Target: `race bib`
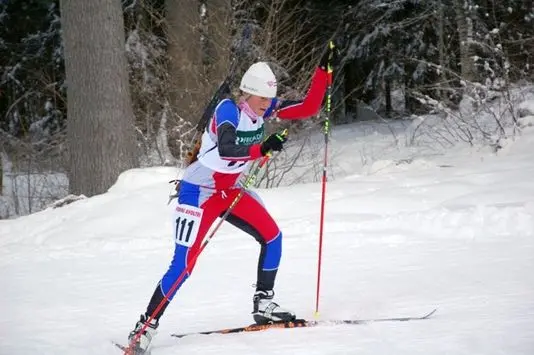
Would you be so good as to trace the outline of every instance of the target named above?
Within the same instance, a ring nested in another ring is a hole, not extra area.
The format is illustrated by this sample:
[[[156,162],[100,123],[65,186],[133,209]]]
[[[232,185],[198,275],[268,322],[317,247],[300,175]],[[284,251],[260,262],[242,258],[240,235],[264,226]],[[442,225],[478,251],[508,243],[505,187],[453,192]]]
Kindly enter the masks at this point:
[[[203,210],[197,207],[178,204],[175,209],[174,216],[175,240],[176,244],[182,245],[186,247],[191,247],[196,240],[202,217]]]

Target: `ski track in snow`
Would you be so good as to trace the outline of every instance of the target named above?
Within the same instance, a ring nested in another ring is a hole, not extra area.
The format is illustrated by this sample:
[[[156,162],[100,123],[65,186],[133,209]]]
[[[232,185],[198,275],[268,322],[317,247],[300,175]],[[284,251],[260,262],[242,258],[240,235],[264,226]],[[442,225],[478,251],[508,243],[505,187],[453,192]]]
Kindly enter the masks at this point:
[[[253,239],[230,226],[223,226],[201,256],[194,272],[169,307],[161,323],[152,355],[189,353],[208,354],[485,354],[534,354],[534,158],[532,133],[511,146],[501,156],[464,154],[436,157],[433,164],[392,167],[374,175],[353,175],[328,183],[320,311],[322,319],[367,318],[421,315],[437,306],[439,311],[428,321],[321,327],[229,335],[194,336],[182,339],[171,338],[168,334],[249,325],[259,245]],[[175,169],[155,168],[127,172],[108,193],[53,210],[47,210],[14,220],[0,221],[0,307],[0,354],[121,354],[109,341],[124,342],[172,257],[171,227],[166,199],[170,188],[165,182],[175,174]],[[315,299],[320,184],[305,184],[259,192],[284,232],[283,258],[275,292],[279,303],[296,311],[299,316],[312,319]]]

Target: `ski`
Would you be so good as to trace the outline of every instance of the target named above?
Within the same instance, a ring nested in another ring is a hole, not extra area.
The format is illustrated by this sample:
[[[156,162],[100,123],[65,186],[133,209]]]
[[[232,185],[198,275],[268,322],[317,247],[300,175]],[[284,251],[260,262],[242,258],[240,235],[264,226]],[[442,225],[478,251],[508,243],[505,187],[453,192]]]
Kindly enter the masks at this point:
[[[277,322],[266,324],[252,324],[248,326],[232,328],[228,328],[206,331],[176,334],[171,334],[172,337],[182,338],[187,336],[198,335],[225,334],[261,331],[271,329],[301,328],[332,325],[357,325],[382,322],[400,322],[420,320],[424,320],[429,318],[438,310],[436,308],[426,314],[419,316],[397,317],[385,318],[363,319],[331,320],[321,320],[315,321],[303,319],[297,319],[293,321]]]

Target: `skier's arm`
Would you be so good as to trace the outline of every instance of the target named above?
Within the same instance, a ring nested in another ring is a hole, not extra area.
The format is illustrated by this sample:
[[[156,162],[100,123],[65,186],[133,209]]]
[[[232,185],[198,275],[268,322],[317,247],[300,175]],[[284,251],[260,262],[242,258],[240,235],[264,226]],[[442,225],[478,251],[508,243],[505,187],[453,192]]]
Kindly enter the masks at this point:
[[[261,144],[245,145],[240,145],[236,144],[237,138],[236,130],[238,123],[239,113],[235,104],[230,100],[223,102],[217,107],[210,129],[217,134],[217,143],[219,155],[223,160],[234,161],[246,161],[256,159],[262,155],[260,150]]]
[[[323,68],[318,67],[313,75],[309,89],[304,99],[299,101],[295,101],[283,100],[276,102],[275,114],[278,118],[291,120],[296,119],[305,119],[318,113],[327,87],[328,77],[332,73],[328,73]]]

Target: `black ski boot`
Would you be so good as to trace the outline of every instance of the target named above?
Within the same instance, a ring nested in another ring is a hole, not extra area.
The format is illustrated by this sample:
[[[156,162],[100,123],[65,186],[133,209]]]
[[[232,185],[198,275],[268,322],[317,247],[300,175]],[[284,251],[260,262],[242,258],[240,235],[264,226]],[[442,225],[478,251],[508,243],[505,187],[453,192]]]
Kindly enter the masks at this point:
[[[253,312],[252,312],[254,320],[257,324],[266,324],[280,322],[292,321],[296,319],[296,317],[294,313],[281,307],[276,303],[272,301],[274,294],[274,290],[263,291],[265,290],[257,290],[254,295],[253,300]]]
[[[133,346],[133,355],[150,355],[150,345],[154,337],[157,333],[158,321],[153,319],[146,328],[140,335]],[[135,338],[137,334],[144,326],[148,317],[145,315],[141,315],[139,320],[136,324],[134,330],[131,331],[128,337],[128,344],[131,344]]]

